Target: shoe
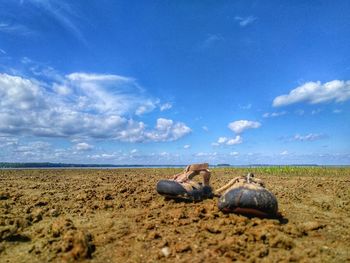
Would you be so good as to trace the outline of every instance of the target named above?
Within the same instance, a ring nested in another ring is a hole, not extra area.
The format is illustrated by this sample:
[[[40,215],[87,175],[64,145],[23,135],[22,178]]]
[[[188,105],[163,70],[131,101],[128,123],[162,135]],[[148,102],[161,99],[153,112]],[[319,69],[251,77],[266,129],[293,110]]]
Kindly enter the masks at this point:
[[[159,194],[164,196],[168,198],[177,199],[182,199],[194,201],[199,201],[204,199],[213,197],[213,192],[211,187],[209,183],[211,175],[210,171],[208,169],[208,163],[204,163],[200,164],[192,164],[187,166],[183,172],[175,175],[173,179],[167,180],[160,180],[157,184],[156,189]],[[203,183],[192,180],[196,175],[201,175],[203,179]]]
[[[218,206],[220,210],[227,213],[231,212],[248,216],[254,216],[262,218],[274,218],[279,217],[278,208],[278,203],[275,195],[266,189],[262,180],[254,178],[253,174],[249,173],[247,176],[234,178],[234,179],[224,186],[216,191],[215,193],[220,196]],[[223,195],[219,194],[223,192]]]

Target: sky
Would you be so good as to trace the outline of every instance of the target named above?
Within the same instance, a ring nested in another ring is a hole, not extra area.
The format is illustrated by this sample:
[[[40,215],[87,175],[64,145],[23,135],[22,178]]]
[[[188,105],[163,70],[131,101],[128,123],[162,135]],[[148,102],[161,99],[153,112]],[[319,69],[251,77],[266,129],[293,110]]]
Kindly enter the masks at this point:
[[[205,162],[212,164],[226,163],[234,165],[259,164],[312,164],[329,165],[350,164],[350,2],[346,0],[332,1],[187,1],[183,0],[171,1],[53,0],[0,0],[0,162],[45,162],[119,164],[182,164]]]

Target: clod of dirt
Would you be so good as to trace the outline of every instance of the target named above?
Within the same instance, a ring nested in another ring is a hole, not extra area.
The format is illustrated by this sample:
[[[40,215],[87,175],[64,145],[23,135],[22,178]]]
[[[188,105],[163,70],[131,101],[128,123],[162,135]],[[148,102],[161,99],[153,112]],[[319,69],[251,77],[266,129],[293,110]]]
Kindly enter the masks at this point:
[[[39,201],[34,205],[36,206],[40,206],[38,207],[42,206],[45,206],[49,203],[47,201],[41,200]]]
[[[31,214],[32,220],[33,218],[33,223],[36,223],[42,220],[43,216],[43,210],[41,209],[35,209]]]
[[[84,231],[78,230],[69,230],[63,237],[61,241],[61,245],[62,251],[66,253],[63,257],[63,258],[68,259],[72,259],[79,260],[89,258],[91,258],[92,254],[95,250],[95,246],[92,241],[92,237],[91,234],[83,232]]]
[[[95,250],[95,246],[92,241],[92,236],[90,233],[77,229],[73,224],[72,220],[65,218],[58,218],[51,226],[50,230],[53,237],[58,239],[52,242],[56,241],[53,245],[53,250],[58,253],[62,252],[63,254],[62,259],[66,261],[86,259],[87,258],[91,258],[92,254]]]
[[[10,226],[1,227],[0,230],[0,241],[5,240],[9,238],[12,238],[10,237],[16,235],[18,228],[18,227],[14,225],[10,225]]]
[[[319,222],[313,221],[308,221],[310,222],[306,222],[302,224],[301,224],[300,228],[305,232],[313,231],[316,230],[324,228],[326,225]]]
[[[188,251],[192,250],[191,249],[191,246],[187,244],[186,244],[178,243],[180,244],[176,244],[175,247],[175,251],[178,253],[182,253]]]
[[[9,199],[10,196],[9,193],[5,192],[0,192],[0,200],[5,200]]]
[[[49,215],[53,217],[58,217],[60,214],[59,210],[55,209],[52,209],[49,211]]]
[[[60,236],[65,232],[69,230],[76,229],[74,225],[73,224],[72,220],[64,218],[60,218],[58,219],[52,223],[51,228],[51,232],[53,237],[58,237]]]
[[[106,200],[112,200],[113,198],[114,197],[110,194],[108,193],[104,195],[103,199]]]

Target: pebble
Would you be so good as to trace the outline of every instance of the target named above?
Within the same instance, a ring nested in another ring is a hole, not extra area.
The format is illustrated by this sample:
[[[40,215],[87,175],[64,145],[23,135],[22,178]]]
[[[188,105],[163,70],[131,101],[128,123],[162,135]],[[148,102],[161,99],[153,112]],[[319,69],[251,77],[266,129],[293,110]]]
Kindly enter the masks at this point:
[[[165,246],[167,247],[163,247],[161,250],[162,253],[164,257],[168,257],[170,255],[170,251],[169,247]]]

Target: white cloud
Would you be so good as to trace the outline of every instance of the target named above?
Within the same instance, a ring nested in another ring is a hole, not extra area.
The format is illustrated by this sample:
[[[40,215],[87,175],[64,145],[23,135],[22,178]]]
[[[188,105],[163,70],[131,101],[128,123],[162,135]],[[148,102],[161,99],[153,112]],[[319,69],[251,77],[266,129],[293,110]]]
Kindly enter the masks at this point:
[[[63,84],[74,90],[75,99],[77,102],[79,107],[85,110],[96,110],[103,112],[113,113],[118,115],[134,111],[138,116],[151,111],[155,108],[156,100],[152,101],[151,99],[144,96],[141,89],[135,79],[118,75],[103,74],[73,73],[66,76],[66,80]]]
[[[139,116],[144,115],[142,114],[148,113],[152,111],[156,108],[156,106],[154,102],[150,100],[148,100],[144,102],[143,105],[140,106],[136,109],[135,114]]]
[[[253,22],[257,20],[257,18],[253,16],[241,17],[242,16],[237,16],[236,15],[235,20],[238,21],[239,25],[242,27],[248,26],[248,25],[253,23]]]
[[[238,156],[239,154],[239,152],[233,151],[235,152],[230,152],[229,155],[234,156]]]
[[[160,142],[161,141],[173,141],[178,139],[190,133],[191,129],[185,125],[186,124],[180,122],[176,123],[169,119],[159,118],[157,122],[155,130],[149,132],[145,132],[145,139],[148,140]]]
[[[0,145],[1,147],[16,146],[18,143],[18,138],[17,138],[10,136],[1,136],[0,134]]]
[[[133,149],[129,152],[132,154],[134,154],[138,152],[138,150],[137,149]]]
[[[225,143],[228,145],[232,145],[241,144],[243,141],[241,136],[240,135],[236,135],[236,137],[232,139],[230,139]]]
[[[191,145],[187,145],[189,144],[185,145],[184,144],[184,149],[188,149],[192,146]]]
[[[239,108],[244,110],[248,110],[252,108],[252,104],[250,103],[246,105],[239,105]]]
[[[66,96],[72,93],[72,91],[69,87],[64,85],[60,85],[56,83],[53,84],[53,89],[58,95],[62,96]]]
[[[168,102],[169,103],[167,103],[160,105],[160,111],[163,111],[168,110],[172,108],[172,104]]]
[[[219,137],[217,143],[221,144],[224,143],[225,143],[229,140],[225,137]]]
[[[211,152],[200,152],[195,154],[194,155],[194,156],[199,157],[214,157],[218,155],[217,152],[209,153]]]
[[[206,126],[202,126],[202,129],[207,132],[209,131],[208,127]]]
[[[271,118],[285,115],[288,113],[285,111],[281,111],[283,112],[276,112],[268,113],[268,112],[263,114],[263,117],[266,118]]]
[[[326,136],[322,134],[318,134],[311,133],[304,135],[296,134],[292,139],[292,140],[297,141],[313,141],[321,139],[325,137]]]
[[[79,151],[88,151],[93,149],[94,147],[91,145],[87,143],[83,142],[81,143],[79,143],[75,145],[75,149]]]
[[[29,30],[26,26],[19,24],[15,24],[4,22],[0,22],[0,33],[5,33],[19,35],[24,36],[33,34],[33,31]]]
[[[243,141],[241,136],[237,134],[235,138],[219,137],[217,141],[217,142],[212,143],[212,146],[229,145],[232,145],[241,144]]]
[[[289,94],[283,95],[276,97],[273,101],[273,106],[276,107],[284,106],[301,102],[304,102],[312,104],[316,104],[330,102],[337,102],[337,103],[346,101],[350,99],[350,81],[334,80],[323,84],[319,81],[315,82],[308,82],[292,90],[291,90]]]
[[[159,118],[155,129],[148,129],[144,123],[135,121],[130,117],[135,113],[142,113],[137,111],[144,106],[143,113],[150,110],[157,101],[146,96],[134,79],[116,75],[73,73],[66,76],[61,83],[40,82],[32,79],[0,73],[0,133],[7,134],[22,134],[43,137],[67,137],[72,138],[77,136],[95,138],[107,138],[131,142],[156,141],[171,141],[176,140],[191,132],[190,128],[183,123],[165,119]]]
[[[290,153],[286,150],[283,151],[279,154],[281,155],[285,156],[283,155],[288,155]]]
[[[259,128],[261,125],[261,123],[253,121],[243,120],[238,120],[240,121],[236,121],[229,123],[228,127],[233,131],[238,134],[242,133],[244,130],[248,129],[252,129]]]
[[[200,43],[199,48],[202,49],[206,49],[212,47],[216,43],[224,40],[224,39],[221,35],[215,34],[209,34],[205,40]]]
[[[94,160],[108,160],[110,161],[115,159],[121,156],[118,155],[120,154],[114,153],[104,153],[100,154],[88,155],[87,157]]]

